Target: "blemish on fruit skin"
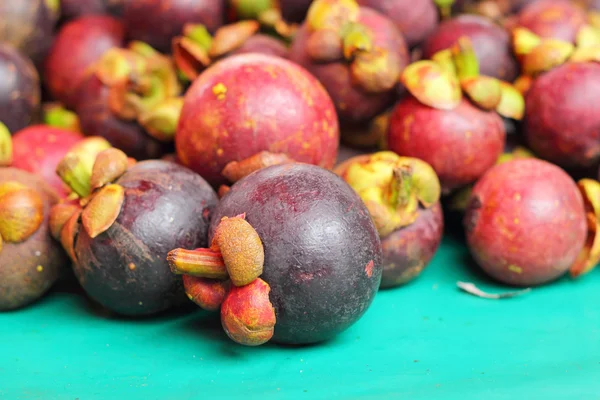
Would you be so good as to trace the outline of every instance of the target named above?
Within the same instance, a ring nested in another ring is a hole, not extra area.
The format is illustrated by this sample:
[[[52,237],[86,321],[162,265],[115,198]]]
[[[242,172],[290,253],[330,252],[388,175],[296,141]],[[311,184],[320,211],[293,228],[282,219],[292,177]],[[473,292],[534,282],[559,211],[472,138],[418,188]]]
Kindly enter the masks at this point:
[[[515,193],[515,195],[513,197],[515,201],[520,201],[521,199],[521,195],[519,193]]]
[[[409,115],[404,119],[403,124],[403,130],[402,139],[407,143],[410,139],[411,127],[415,119],[414,115]]]
[[[39,272],[43,272],[44,269],[42,265],[38,265],[36,268],[37,271]]]
[[[217,149],[216,153],[218,156],[222,156],[224,154],[224,150],[222,148],[218,148],[220,149]]]
[[[522,274],[523,271],[521,267],[520,267],[516,265],[512,264],[508,266],[508,269],[512,272],[519,274]]]
[[[513,224],[519,224],[520,220],[519,222],[519,218],[514,218],[513,222],[515,223]]]
[[[52,134],[51,133],[48,137],[48,143],[54,143],[58,140],[57,139],[56,135]]]
[[[134,270],[136,269],[136,265],[134,263],[130,263],[128,266],[129,270],[133,271]]]
[[[372,260],[368,262],[365,268],[365,271],[368,277],[371,278],[373,274],[374,262],[373,260]]]
[[[218,100],[222,100],[224,99],[227,92],[227,88],[223,83],[219,83],[212,87],[213,94],[217,97]]]

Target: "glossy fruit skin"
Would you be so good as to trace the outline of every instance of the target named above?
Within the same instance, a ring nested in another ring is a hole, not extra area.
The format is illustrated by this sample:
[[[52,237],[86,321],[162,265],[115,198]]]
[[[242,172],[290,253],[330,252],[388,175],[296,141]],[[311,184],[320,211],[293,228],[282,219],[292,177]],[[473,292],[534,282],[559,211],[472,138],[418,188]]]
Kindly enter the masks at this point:
[[[439,202],[428,209],[420,209],[418,218],[410,225],[397,230],[385,237],[381,238],[383,254],[383,273],[380,288],[389,288],[405,284],[417,278],[432,259],[441,242],[444,228],[444,218],[441,206]]]
[[[357,0],[361,6],[369,7],[376,10],[389,17],[397,26],[406,40],[408,46],[412,48],[418,45],[433,32],[438,22],[438,12],[433,0],[422,0],[418,1],[406,0]]]
[[[322,85],[304,69],[284,59],[260,54],[245,54],[227,58],[211,66],[196,79],[186,95],[175,139],[177,154],[182,163],[197,172],[213,185],[227,183],[220,173],[228,162],[242,160],[263,151],[286,154],[296,161],[311,163],[327,168],[333,167],[336,157],[339,139],[339,128],[333,103]]]
[[[104,14],[121,15],[123,6],[125,0],[60,0],[61,14],[61,20],[69,20],[80,17],[84,15],[97,14]]]
[[[124,7],[123,18],[127,31],[127,39],[132,40],[139,40],[147,43],[161,52],[169,52],[171,47],[171,40],[181,34],[184,25],[191,22],[204,24],[210,32],[213,32],[224,23],[224,0],[127,0]]]
[[[569,63],[556,68],[542,75],[535,80],[526,97],[526,113],[524,129],[528,144],[539,156],[564,167],[587,167],[597,164],[600,160],[600,117],[596,106],[600,98],[600,64],[591,63]]]
[[[121,212],[114,225],[92,240],[81,226],[74,246],[78,261],[74,265],[75,275],[89,296],[108,309],[120,314],[134,316],[154,314],[165,310],[186,300],[181,277],[172,274],[166,261],[167,253],[174,248],[195,248],[208,246],[207,236],[211,213],[218,200],[213,190],[202,178],[186,168],[166,161],[144,161],[133,166],[116,182],[125,188],[125,199]]]
[[[498,78],[508,81],[514,80],[520,71],[516,60],[512,54],[511,39],[508,32],[485,17],[474,15],[462,15],[440,23],[437,28],[423,43],[423,58],[430,58],[437,52],[453,46],[461,36],[466,36],[470,38],[480,64],[480,70],[481,74]]]
[[[368,93],[354,83],[348,63],[344,61],[328,63],[317,63],[312,60],[306,50],[309,34],[306,24],[303,24],[295,35],[290,51],[289,59],[308,69],[324,85],[335,104],[338,115],[342,124],[354,124],[369,121],[392,105],[397,97],[395,88],[383,93]],[[373,32],[375,45],[398,54],[402,69],[408,64],[409,58],[407,46],[401,34],[392,21],[377,11],[361,6],[358,22],[366,26]]]
[[[279,0],[278,2],[283,16],[286,21],[300,23],[305,19],[307,12],[313,0]]]
[[[57,16],[47,5],[45,0],[30,0],[22,1],[4,1],[0,2],[0,14],[2,17],[2,23],[0,26],[0,36],[3,42],[11,45],[20,51],[37,65],[42,63],[52,44],[53,38],[53,31],[57,20]]]
[[[247,220],[259,234],[265,250],[264,272],[261,278],[271,286],[270,299],[276,311],[276,323],[273,341],[280,343],[301,344],[320,342],[332,338],[358,320],[370,305],[379,287],[381,275],[381,246],[378,234],[361,199],[343,180],[332,173],[316,166],[304,164],[289,164],[262,169],[237,182],[216,208],[210,229],[210,240],[218,223],[223,216],[234,216],[245,212]]]
[[[503,150],[506,138],[505,128],[501,117],[494,112],[486,112],[474,106],[464,98],[456,109],[450,110],[438,110],[422,104],[413,97],[408,96],[398,103],[391,116],[387,142],[388,149],[400,155],[419,158],[430,164],[437,173],[445,193],[474,182],[493,166]]]
[[[232,55],[250,53],[259,53],[284,58],[288,58],[288,49],[284,42],[271,36],[263,34],[256,34],[251,37],[240,47],[230,54]]]
[[[62,129],[52,127],[45,125],[34,125],[16,132],[13,136],[13,162],[12,166],[38,175],[55,190],[58,195],[63,198],[67,196],[69,192],[64,184],[56,173],[56,168],[58,164],[71,149],[76,144],[84,138],[81,134]]]
[[[89,72],[88,67],[98,60],[108,49],[121,46],[124,41],[124,29],[122,23],[113,17],[101,15],[89,15],[70,21],[61,28],[57,35],[56,39],[48,57],[45,62],[44,79],[49,91],[53,98],[72,108],[76,107],[77,90]]]
[[[476,261],[486,273],[499,281],[513,285],[537,285],[552,281],[565,273],[573,263],[584,245],[587,234],[586,216],[582,197],[574,181],[560,168],[543,160],[533,159],[518,159],[494,167],[479,180],[473,189],[464,221],[469,248]]]
[[[559,39],[570,42],[575,42],[578,30],[586,24],[586,18],[585,11],[576,5],[567,0],[540,0],[526,6],[520,12],[517,21],[517,25],[526,28],[542,37]]]
[[[0,75],[2,79],[0,86],[0,119],[12,133],[27,126],[33,122],[38,118],[40,109],[40,85],[38,73],[31,61],[18,51],[8,44],[0,44]]]
[[[0,183],[11,181],[17,181],[37,191],[41,196],[44,202],[44,221],[36,232],[24,242],[18,243],[4,243],[0,252],[0,311],[9,310],[23,307],[35,301],[45,294],[59,278],[63,268],[67,265],[68,260],[59,243],[51,238],[47,222],[50,207],[58,202],[58,196],[40,177],[15,168],[0,168]]]
[[[120,118],[111,111],[108,103],[109,90],[94,74],[84,80],[78,89],[78,99],[75,110],[79,118],[82,131],[89,136],[102,136],[113,146],[122,150],[129,156],[139,160],[156,159],[172,150],[172,144],[163,143],[153,138],[135,121],[127,121]]]

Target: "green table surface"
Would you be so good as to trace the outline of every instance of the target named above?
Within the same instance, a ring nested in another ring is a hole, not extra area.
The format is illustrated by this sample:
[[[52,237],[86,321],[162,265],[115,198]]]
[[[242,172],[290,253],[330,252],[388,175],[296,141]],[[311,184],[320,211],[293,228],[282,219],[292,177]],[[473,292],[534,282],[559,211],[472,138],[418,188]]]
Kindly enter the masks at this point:
[[[472,265],[466,249],[457,238],[446,237],[432,264],[417,281],[403,288],[380,292],[364,317],[351,328],[332,341],[317,346],[287,347],[270,344],[255,349],[238,346],[226,338],[215,315],[199,311],[170,313],[153,319],[131,320],[107,316],[88,302],[82,294],[56,289],[41,301],[21,311],[0,314],[0,399],[174,399],[271,398],[316,399],[345,398],[470,399],[600,399],[600,270],[576,281],[567,278],[518,298],[497,301],[475,298],[456,289],[456,280],[472,281],[488,290],[507,290],[483,277]]]

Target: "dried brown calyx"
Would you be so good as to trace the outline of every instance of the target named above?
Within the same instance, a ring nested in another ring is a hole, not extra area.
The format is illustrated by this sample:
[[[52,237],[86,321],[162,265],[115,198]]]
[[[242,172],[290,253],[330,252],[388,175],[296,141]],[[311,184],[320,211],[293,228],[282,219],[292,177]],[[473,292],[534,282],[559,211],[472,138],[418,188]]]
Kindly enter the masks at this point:
[[[513,29],[512,34],[514,51],[522,67],[523,75],[517,80],[522,91],[528,90],[532,79],[538,75],[568,62],[600,62],[600,20],[590,17],[590,23],[582,27],[578,32],[575,44],[566,41],[550,38],[543,38],[523,27],[517,27]]]
[[[15,181],[8,181],[0,184],[0,252],[4,243],[19,243],[25,241],[35,233],[41,225],[44,219],[44,206],[43,201],[39,193],[35,190]]]
[[[53,102],[51,103],[45,103],[42,108],[43,120],[46,125],[64,129],[74,132],[81,132],[81,128],[79,118],[76,113],[68,110],[60,103]]]
[[[57,173],[66,184],[77,194],[78,198],[54,206],[51,211],[49,220],[51,233],[56,238],[60,240],[63,246],[72,259],[76,261],[73,247],[74,239],[78,232],[80,222],[86,232],[92,239],[105,232],[114,224],[120,213],[125,197],[125,192],[123,187],[115,183],[127,170],[133,162],[122,151],[115,148],[108,148],[97,153],[90,164],[90,157],[85,157],[85,153],[69,152],[57,166]]]
[[[273,153],[266,151],[262,151],[252,156],[242,160],[229,162],[221,172],[224,177],[232,183],[234,183],[249,175],[254,172],[267,167],[296,162],[284,153]],[[219,189],[219,197],[223,197],[229,190],[229,186],[223,184]]]
[[[203,308],[213,311],[220,309],[223,327],[231,339],[241,344],[253,346],[263,344],[272,337],[275,324],[275,313],[268,296],[270,289],[268,284],[259,278],[263,271],[264,263],[264,248],[258,234],[246,220],[245,214],[234,217],[223,218],[215,230],[210,248],[192,250],[176,249],[168,253],[167,261],[173,273],[184,275],[184,282],[188,297]]]
[[[501,116],[518,120],[523,118],[525,104],[523,96],[512,84],[491,77],[480,75],[479,70],[479,65],[469,37],[461,37],[453,47],[436,53],[431,60],[418,61],[409,65],[403,72],[401,76],[401,81],[408,91],[420,102],[434,108],[446,110],[452,110],[460,104],[464,94],[475,105],[485,110],[494,110]]]
[[[358,156],[350,159],[338,166],[335,171],[340,176],[358,193],[367,207],[381,237],[385,237],[396,230],[411,224],[416,220],[421,208],[430,208],[438,202],[441,194],[441,188],[439,180],[433,168],[425,162],[415,158],[401,157],[392,152],[385,151],[368,155]]]
[[[343,61],[349,63],[353,81],[364,90],[371,93],[381,93],[391,90],[396,84],[401,72],[401,61],[396,54],[380,47],[376,44],[373,32],[366,26],[359,22],[360,7],[355,0],[315,0],[308,11],[306,22],[310,34],[307,45],[307,52],[314,61],[321,63]]]
[[[146,130],[148,134],[160,141],[169,142],[173,140],[178,119],[183,105],[182,88],[179,82],[175,65],[171,58],[158,52],[148,45],[142,42],[134,41],[126,48],[113,48],[107,51],[97,63],[94,68],[96,76],[103,84],[109,88],[109,105],[112,112],[123,120],[136,121]]]

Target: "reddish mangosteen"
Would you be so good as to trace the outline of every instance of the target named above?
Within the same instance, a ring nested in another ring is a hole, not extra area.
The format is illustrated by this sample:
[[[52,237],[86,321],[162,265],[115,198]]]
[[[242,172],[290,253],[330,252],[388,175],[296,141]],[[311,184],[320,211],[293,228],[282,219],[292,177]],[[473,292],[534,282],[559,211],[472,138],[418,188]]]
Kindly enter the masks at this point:
[[[438,21],[438,12],[435,4],[433,0],[423,0],[419,1],[403,0],[357,0],[360,5],[374,9],[389,17],[396,25],[404,36],[409,47],[414,47],[418,45],[434,31]]]
[[[67,155],[58,166],[57,172],[81,198],[79,209],[62,205],[54,207],[52,230],[57,235],[73,262],[75,275],[88,295],[108,309],[120,314],[134,316],[155,314],[180,303],[185,299],[182,280],[171,273],[166,260],[167,253],[175,247],[197,248],[206,246],[211,213],[217,202],[217,197],[213,190],[201,177],[184,167],[165,161],[145,161],[132,165],[123,152],[113,148],[99,153],[90,174],[75,154]]]
[[[56,168],[58,164],[67,153],[83,140],[83,136],[79,133],[73,132],[44,125],[34,125],[21,130],[15,133],[12,139],[13,153],[13,161],[12,166],[39,175],[62,197],[66,197],[69,192],[61,180],[56,174]]]
[[[12,132],[23,128],[35,121],[38,117],[40,109],[40,85],[38,73],[31,61],[11,46],[7,44],[0,44],[0,75],[2,78],[2,85],[0,85],[0,121],[6,125],[8,129]]]
[[[512,54],[510,35],[506,30],[484,17],[475,15],[462,15],[440,23],[439,27],[427,39],[423,45],[423,58],[431,58],[435,53],[453,46],[462,37],[467,37],[471,40],[481,67],[481,73],[493,77],[508,81],[515,80],[519,70],[516,60]]]
[[[175,66],[170,58],[159,53],[146,44],[139,42],[131,42],[128,48],[113,48],[104,53],[80,85],[75,109],[79,118],[82,130],[85,134],[105,137],[113,146],[122,150],[128,155],[138,160],[155,159],[172,150],[172,144],[183,101],[180,96],[182,89],[178,81]]]
[[[210,65],[221,59],[232,55],[250,53],[258,53],[287,58],[288,50],[284,42],[274,37],[259,33],[260,25],[258,21],[243,21],[223,26],[218,29],[213,38],[204,25],[196,24],[186,24],[183,31],[183,35],[175,38],[172,47],[173,59],[179,71],[187,80],[192,81]]]
[[[560,168],[545,161],[534,159],[521,159],[500,164],[489,170],[476,184],[470,197],[464,221],[469,248],[476,261],[487,274],[500,281],[514,285],[537,285],[549,282],[561,276],[574,265],[586,242],[587,228],[586,212],[580,191],[574,181]]]
[[[296,34],[290,50],[290,59],[305,67],[318,78],[328,91],[334,102],[342,125],[353,125],[359,123],[366,123],[392,105],[397,97],[396,91],[398,79],[403,69],[409,62],[408,49],[401,34],[392,21],[381,13],[366,7],[361,7],[353,0],[316,0],[312,5],[306,21],[300,28]]]
[[[171,40],[182,32],[184,25],[188,23],[200,23],[204,25],[212,32],[222,25],[225,13],[224,8],[224,0],[130,0],[125,2],[123,17],[128,39],[142,41],[162,52],[169,52],[171,45]]]
[[[431,165],[438,175],[445,193],[474,182],[494,165],[504,148],[506,135],[502,116],[520,120],[523,114],[524,100],[520,93],[510,84],[479,74],[476,57],[468,39],[462,37],[457,46],[434,55],[435,61],[419,61],[406,68],[402,76],[402,81],[410,94],[397,104],[390,119],[387,141],[387,148],[403,156],[420,158]]]
[[[354,188],[364,202],[373,220],[381,239],[383,251],[383,271],[381,288],[399,286],[416,278],[428,264],[438,248],[442,238],[444,221],[440,201],[441,186],[433,168],[423,161],[413,158],[401,157],[392,152],[387,151],[352,158],[337,167],[335,172]]]
[[[207,279],[189,286],[206,299],[197,303],[207,303],[210,309],[217,309],[221,299],[221,320],[228,335],[236,342],[247,345],[259,345],[272,338],[277,343],[302,344],[321,342],[332,338],[356,322],[369,307],[379,287],[382,272],[381,245],[376,229],[362,200],[345,182],[331,172],[313,165],[294,163],[264,168],[238,181],[215,209],[209,236],[210,248],[192,250],[176,249],[168,255],[173,272]],[[210,280],[223,282],[211,296]],[[231,281],[229,292],[222,297],[221,290],[228,285]]]
[[[54,28],[58,18],[59,6],[58,1],[54,0],[30,0],[22,1],[4,1],[0,2],[0,15],[2,19],[2,23],[0,26],[0,37],[4,43],[10,44],[32,60],[37,66],[42,63],[52,44]]]
[[[552,38],[574,43],[580,30],[587,22],[585,10],[572,2],[567,0],[541,0],[532,3],[522,9],[519,14],[516,22],[517,26],[523,27],[544,38]]]
[[[596,106],[600,100],[600,64],[593,62],[564,64],[536,78],[526,97],[526,115],[524,129],[528,143],[535,152],[542,157],[564,167],[588,167],[600,163],[600,116]]]
[[[523,127],[527,143],[540,156],[573,172],[591,167],[595,168],[600,160],[600,117],[593,106],[597,100],[600,87],[600,66],[597,62],[600,54],[600,35],[596,29],[586,25],[580,32],[575,46],[569,42],[553,39],[544,39],[523,28],[517,28],[514,32],[515,51],[519,56],[524,74],[520,81],[525,82],[523,89],[526,93],[526,112]]]
[[[69,20],[86,15],[95,14],[105,14],[120,15],[124,4],[124,0],[60,0],[60,16],[62,20]]]
[[[296,161],[311,163],[330,169],[334,165],[339,141],[339,130],[334,106],[326,91],[313,76],[296,64],[280,58],[259,54],[244,54],[226,58],[210,67],[199,76],[187,92],[175,139],[177,154],[182,163],[197,172],[214,185],[226,183],[225,175],[221,173],[228,164],[245,160],[266,151],[288,156]]]
[[[110,48],[122,46],[124,39],[124,28],[120,21],[112,17],[97,15],[91,15],[76,19],[64,25],[58,33],[53,46],[45,62],[44,77],[45,82],[53,98],[63,103],[71,109],[77,104],[76,98],[78,88],[88,73],[89,68]]]
[[[68,260],[59,243],[54,241],[49,233],[48,218],[50,207],[58,201],[58,196],[40,177],[15,168],[0,168],[0,311],[15,309],[25,306],[35,301],[48,291],[60,276],[63,267]]]

